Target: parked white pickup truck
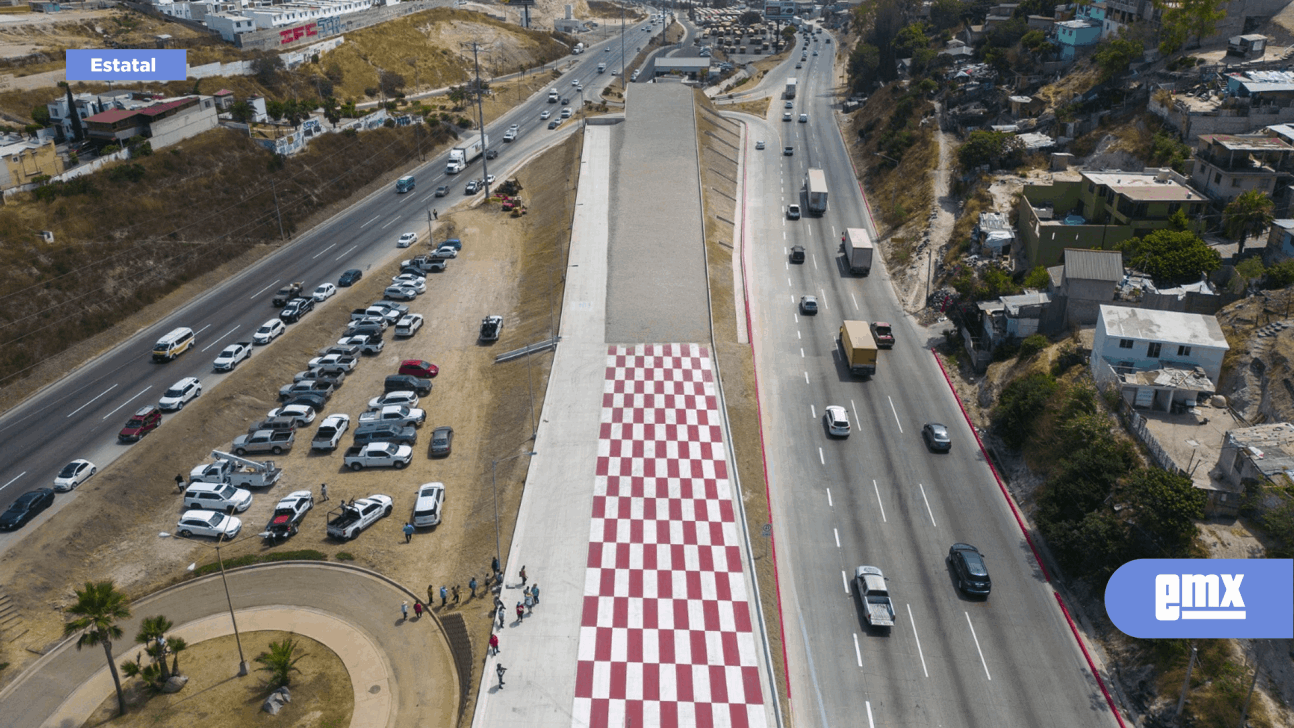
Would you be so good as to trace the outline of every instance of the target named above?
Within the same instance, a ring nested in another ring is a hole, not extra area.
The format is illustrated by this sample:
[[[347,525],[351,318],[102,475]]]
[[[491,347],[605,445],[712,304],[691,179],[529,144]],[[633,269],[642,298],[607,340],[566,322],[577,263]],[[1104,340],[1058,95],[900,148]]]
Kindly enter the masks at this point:
[[[392,467],[399,469],[406,467],[412,460],[412,448],[407,445],[398,445],[388,442],[374,442],[360,446],[354,446],[348,449],[344,456],[344,465],[356,471],[369,467]]]
[[[350,416],[343,414],[333,414],[324,419],[313,438],[311,444],[313,450],[333,451],[337,448],[343,436],[350,426]]]
[[[329,537],[341,540],[350,540],[378,520],[390,514],[394,508],[392,498],[385,495],[375,494],[338,507],[328,514],[327,533]]]

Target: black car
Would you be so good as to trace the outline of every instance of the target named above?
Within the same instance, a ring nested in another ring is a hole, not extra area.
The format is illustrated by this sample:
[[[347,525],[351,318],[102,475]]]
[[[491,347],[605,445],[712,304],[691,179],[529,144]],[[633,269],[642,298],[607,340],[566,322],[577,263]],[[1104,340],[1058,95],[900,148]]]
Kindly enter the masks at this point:
[[[0,515],[0,530],[7,531],[17,530],[54,503],[54,491],[49,488],[42,488],[27,492],[17,498],[4,513]]]
[[[485,157],[488,161],[494,159],[498,157],[498,151],[491,149],[486,152]]]
[[[931,450],[940,451],[949,451],[951,448],[951,438],[946,426],[939,423],[925,423],[922,429],[922,435],[927,445]]]
[[[384,393],[396,391],[413,391],[421,397],[428,396],[432,389],[432,382],[428,379],[421,378],[410,375],[401,375],[397,374],[386,376],[384,383]]]
[[[430,455],[434,457],[447,456],[452,452],[453,427],[443,426],[434,429],[431,436],[430,449]]]
[[[434,197],[443,197],[447,195],[449,191],[449,186],[443,185],[436,188]]]
[[[313,298],[296,298],[289,302],[280,313],[280,319],[286,323],[294,323],[300,320],[303,316],[314,308],[314,302]]]
[[[792,263],[803,263],[805,260],[805,250],[803,246],[795,245],[791,249],[790,259]]]
[[[360,269],[351,269],[344,272],[339,279],[338,283],[339,287],[348,287],[358,282],[362,279],[363,274]]]
[[[986,567],[983,556],[974,545],[962,543],[955,543],[950,548],[947,559],[957,580],[958,589],[966,594],[987,597],[991,590],[991,580]]]
[[[555,119],[550,121],[548,125],[548,129],[552,130],[557,128],[560,124],[560,120]]]
[[[360,426],[355,432],[353,444],[359,446],[375,442],[390,442],[398,444],[412,445],[416,443],[417,437],[417,429],[413,426],[404,426],[388,423],[369,423]]]
[[[283,403],[284,406],[299,405],[307,406],[312,408],[317,412],[322,412],[328,401],[328,396],[321,393],[309,392],[300,392],[293,395],[293,397]]]
[[[464,194],[474,194],[479,190],[479,185],[477,180],[469,180],[464,187]]]

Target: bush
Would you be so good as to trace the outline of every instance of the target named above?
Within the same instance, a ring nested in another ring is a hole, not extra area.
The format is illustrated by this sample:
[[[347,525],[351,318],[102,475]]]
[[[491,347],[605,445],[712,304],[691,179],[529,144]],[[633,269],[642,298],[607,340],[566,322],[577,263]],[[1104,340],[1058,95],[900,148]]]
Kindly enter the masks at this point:
[[[304,550],[280,551],[258,554],[247,554],[224,561],[224,566],[226,570],[233,568],[260,563],[297,560],[307,560],[324,561],[328,559],[327,555],[317,550],[309,549]],[[199,576],[220,571],[220,566],[219,562],[201,565],[194,570],[194,575]]]
[[[1190,478],[1157,468],[1140,468],[1132,473],[1126,490],[1127,496],[1136,508],[1135,521],[1144,533],[1161,549],[1164,557],[1185,557],[1197,533],[1195,521],[1203,517],[1203,511],[1207,498],[1202,490],[1195,488]]]
[[[1025,359],[1029,358],[1046,348],[1049,342],[1047,338],[1040,334],[1034,334],[1024,339],[1021,343],[1019,349],[1019,354],[1020,358]]]
[[[140,181],[146,176],[146,170],[142,165],[131,163],[114,167],[109,170],[106,175],[108,179],[114,182],[130,182],[135,183]]]
[[[993,426],[1010,448],[1018,450],[1033,432],[1034,421],[1045,409],[1051,397],[1058,388],[1057,382],[1048,374],[1038,372],[1013,381],[1004,388],[992,413]]]
[[[355,559],[354,555],[349,552],[344,551],[336,553],[336,558],[340,561],[352,561]]]

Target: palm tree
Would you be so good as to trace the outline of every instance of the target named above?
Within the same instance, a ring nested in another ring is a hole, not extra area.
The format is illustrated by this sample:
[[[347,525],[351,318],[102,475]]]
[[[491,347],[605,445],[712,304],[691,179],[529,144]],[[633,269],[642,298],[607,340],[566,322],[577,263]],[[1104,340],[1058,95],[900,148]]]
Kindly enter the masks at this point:
[[[160,667],[160,679],[163,683],[170,677],[169,670],[167,666],[164,643],[165,633],[171,629],[173,623],[161,614],[143,619],[135,642],[145,645],[149,655]]]
[[[268,652],[263,652],[254,659],[263,666],[257,670],[271,673],[269,684],[272,690],[290,684],[291,672],[301,672],[294,665],[306,655],[293,655],[298,645],[294,640],[288,638],[282,641],[270,643]]]
[[[1274,204],[1272,199],[1258,190],[1250,190],[1243,193],[1225,207],[1223,220],[1228,236],[1238,241],[1242,242],[1252,235],[1260,233],[1272,223]]]
[[[65,637],[80,633],[76,644],[78,651],[85,646],[102,645],[114,682],[121,715],[127,711],[120,677],[113,656],[111,641],[121,639],[123,631],[116,623],[131,616],[128,598],[116,588],[111,580],[96,582],[86,582],[84,589],[76,591],[77,602],[66,611],[76,617],[65,625]]]
[[[174,656],[171,671],[172,675],[180,675],[178,660],[178,654],[187,649],[187,641],[179,637],[173,637],[168,640],[168,647],[170,651]]]

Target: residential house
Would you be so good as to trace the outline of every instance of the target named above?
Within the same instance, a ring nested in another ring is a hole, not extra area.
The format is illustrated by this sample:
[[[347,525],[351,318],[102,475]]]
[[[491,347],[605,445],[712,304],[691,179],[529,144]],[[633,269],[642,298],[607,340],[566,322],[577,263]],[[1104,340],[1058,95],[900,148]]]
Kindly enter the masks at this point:
[[[1064,265],[1048,269],[1052,284],[1052,290],[1064,307],[1065,322],[1072,326],[1083,326],[1096,324],[1100,305],[1112,303],[1115,299],[1118,287],[1124,276],[1122,252],[1114,250],[1096,250],[1068,248],[1064,250]]]
[[[1054,25],[1055,41],[1059,48],[1061,60],[1072,61],[1086,49],[1095,46],[1101,38],[1104,26],[1105,8],[1103,3],[1079,5],[1075,19],[1058,22]]]
[[[163,101],[136,109],[113,109],[88,117],[85,122],[89,139],[112,144],[120,144],[133,137],[140,136],[147,138],[155,150],[178,142],[219,125],[215,100],[210,96],[188,96]]]
[[[1184,138],[1195,138],[1203,134],[1245,134],[1278,124],[1294,122],[1294,71],[1252,71],[1226,73],[1226,88],[1220,92],[1196,95],[1163,93],[1152,94],[1148,109],[1181,133]]]
[[[1016,342],[1039,332],[1041,323],[1051,302],[1049,293],[1028,291],[1022,294],[1002,296],[996,300],[976,303],[981,315],[980,319],[985,343],[991,349],[1005,343]]]
[[[1266,53],[1267,36],[1259,34],[1249,34],[1230,37],[1228,43],[1227,56],[1238,56],[1242,58],[1260,58]]]
[[[1078,180],[1057,180],[1049,185],[1025,185],[1019,204],[1019,227],[1029,265],[1053,266],[1059,264],[1066,248],[1109,249],[1126,239],[1143,236],[1155,230],[1169,227],[1169,217],[1179,210],[1184,211],[1194,229],[1201,230],[1205,222],[1200,218],[1208,203],[1207,198],[1192,188],[1186,178],[1169,168],[1139,172],[1081,172]]]
[[[979,254],[989,257],[1011,256],[1015,240],[1015,232],[1006,215],[999,213],[981,213],[976,227],[972,233],[972,238],[979,246]]]
[[[289,2],[272,5],[258,5],[244,8],[242,15],[252,19],[258,29],[277,29],[368,10],[375,4],[371,0],[312,0],[312,2]]]
[[[1294,425],[1287,422],[1280,422],[1227,430],[1219,458],[1210,478],[1214,487],[1209,490],[1209,500],[1206,506],[1206,515],[1236,515],[1247,484],[1251,482],[1262,484],[1284,484],[1294,477]]]
[[[4,162],[0,166],[0,191],[30,183],[41,177],[52,177],[62,173],[64,169],[63,158],[57,153],[53,139],[40,140],[17,134],[2,134],[0,138],[0,158]]]
[[[206,15],[205,20],[207,27],[218,33],[226,42],[236,42],[237,36],[242,34],[254,32],[256,28],[255,20],[245,15],[231,12],[232,13],[213,13]]]
[[[1243,135],[1214,134],[1200,135],[1191,176],[1194,186],[1219,202],[1229,202],[1244,192],[1255,190],[1268,196],[1275,196],[1279,177],[1287,182],[1292,176],[1291,157],[1294,147],[1278,136],[1260,133]]]
[[[1210,382],[1218,382],[1224,355],[1230,348],[1215,316],[1107,305],[1100,305],[1094,336],[1091,358],[1093,363],[1104,362],[1120,374],[1166,370],[1193,372],[1196,368]],[[1157,401],[1157,409],[1166,409],[1167,402]],[[1183,398],[1194,402],[1195,397]]]
[[[73,94],[72,104],[77,116],[83,120],[95,114],[130,103],[133,98],[133,92],[125,90],[115,90],[96,94],[90,93]],[[62,94],[45,105],[50,118],[50,125],[55,129],[58,141],[72,140],[74,134],[72,119],[66,94]]]
[[[1294,219],[1275,219],[1269,231],[1268,240],[1263,255],[1264,264],[1271,266],[1294,257]]]

